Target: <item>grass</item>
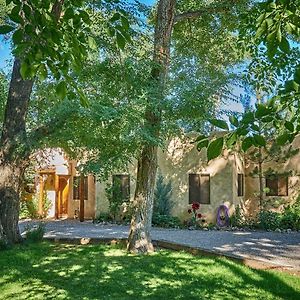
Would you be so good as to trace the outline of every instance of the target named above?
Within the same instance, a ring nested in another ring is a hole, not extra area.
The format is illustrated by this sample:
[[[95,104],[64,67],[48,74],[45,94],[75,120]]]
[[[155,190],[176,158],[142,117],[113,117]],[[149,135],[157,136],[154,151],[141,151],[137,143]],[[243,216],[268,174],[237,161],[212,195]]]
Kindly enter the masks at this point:
[[[40,244],[33,244],[18,246],[10,250],[0,251],[0,299],[142,299],[294,299],[300,299],[300,278],[283,273],[253,270],[223,258],[198,257],[182,252],[161,251],[148,256],[137,256],[128,254],[123,250],[116,247],[100,245],[91,245],[85,246],[53,244],[44,242]]]

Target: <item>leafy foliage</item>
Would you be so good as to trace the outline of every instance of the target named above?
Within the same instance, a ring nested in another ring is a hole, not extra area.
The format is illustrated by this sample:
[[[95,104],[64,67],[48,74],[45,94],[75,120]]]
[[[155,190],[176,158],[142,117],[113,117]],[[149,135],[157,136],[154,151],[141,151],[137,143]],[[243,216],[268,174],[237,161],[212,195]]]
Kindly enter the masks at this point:
[[[172,208],[174,204],[171,199],[172,191],[171,181],[170,180],[166,183],[165,184],[163,174],[159,173],[157,179],[156,185],[156,189],[154,195],[154,204],[153,213],[155,214],[166,215],[170,215]]]
[[[259,212],[258,217],[258,223],[260,228],[267,230],[275,230],[280,227],[281,216],[280,213],[271,211],[265,211],[263,210]]]
[[[156,212],[153,216],[152,220],[152,224],[155,226],[166,228],[180,228],[182,225],[178,217],[171,216],[169,215],[165,215],[157,213]]]
[[[57,94],[61,99],[65,98],[68,92],[68,86],[70,86],[69,96],[74,96],[73,90],[75,89],[83,105],[87,105],[87,99],[71,76],[71,72],[80,72],[83,63],[87,58],[89,49],[95,49],[96,44],[91,30],[91,26],[96,8],[88,4],[81,0],[71,1],[47,0],[41,2],[32,0],[24,2],[13,0],[11,1],[5,1],[10,9],[8,24],[0,25],[0,34],[6,34],[13,30],[12,40],[14,45],[14,55],[22,59],[22,63],[20,72],[23,78],[34,78],[37,74],[41,81],[47,78],[50,72],[58,83],[56,87]],[[129,23],[126,16],[120,12],[116,12],[98,24],[114,31],[111,36],[116,39],[120,48],[124,49],[125,43],[130,40],[130,36],[128,35]]]
[[[45,233],[45,224],[41,223],[40,223],[35,226],[28,226],[25,228],[26,234],[26,242],[30,243],[34,243],[41,242]]]

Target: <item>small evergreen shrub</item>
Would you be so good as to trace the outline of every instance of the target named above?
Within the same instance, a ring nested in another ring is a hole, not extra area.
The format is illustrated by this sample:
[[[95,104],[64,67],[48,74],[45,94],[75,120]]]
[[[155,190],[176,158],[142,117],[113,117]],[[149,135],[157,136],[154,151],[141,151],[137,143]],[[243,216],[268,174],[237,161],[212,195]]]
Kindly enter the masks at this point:
[[[41,223],[38,224],[38,225],[34,227],[28,226],[25,228],[26,232],[26,242],[30,242],[35,243],[42,241],[43,237],[45,233],[45,224]]]
[[[278,228],[280,228],[281,222],[281,214],[276,212],[263,210],[259,212],[258,217],[258,223],[259,227],[265,230],[274,230]]]
[[[154,194],[154,206],[153,210],[155,214],[164,215],[170,215],[174,204],[171,199],[172,191],[171,181],[168,181],[166,184],[161,173],[159,173],[157,178],[156,187]]]

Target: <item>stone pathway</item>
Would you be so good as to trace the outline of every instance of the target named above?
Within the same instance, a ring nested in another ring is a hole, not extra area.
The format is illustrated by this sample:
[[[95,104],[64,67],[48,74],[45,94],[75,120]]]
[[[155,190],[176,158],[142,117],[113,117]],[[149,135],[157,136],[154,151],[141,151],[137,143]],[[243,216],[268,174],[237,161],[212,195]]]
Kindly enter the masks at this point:
[[[210,231],[169,229],[153,228],[152,233],[153,240],[169,242],[177,244],[219,253],[230,256],[246,259],[252,259],[273,264],[275,266],[282,267],[296,272],[300,272],[300,232],[282,233],[272,232],[234,231]],[[46,221],[46,232],[45,237],[50,238],[109,238],[113,239],[128,238],[129,226],[110,225],[94,224],[90,221],[81,222],[74,220]],[[37,223],[37,221],[20,221],[20,230],[24,232],[26,225],[32,225]]]

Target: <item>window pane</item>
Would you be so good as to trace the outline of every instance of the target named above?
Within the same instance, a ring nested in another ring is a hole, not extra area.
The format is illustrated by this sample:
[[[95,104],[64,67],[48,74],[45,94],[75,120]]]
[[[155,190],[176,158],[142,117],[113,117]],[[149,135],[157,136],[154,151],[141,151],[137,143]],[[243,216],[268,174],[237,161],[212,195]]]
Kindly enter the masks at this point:
[[[244,174],[238,174],[238,183],[237,181],[238,186],[238,190],[237,192],[239,197],[242,196],[244,196]]]
[[[278,196],[288,196],[288,177],[279,177],[278,180]]]
[[[88,200],[88,177],[86,177],[88,176],[84,177],[84,200]]]
[[[120,200],[123,201],[128,201],[130,197],[130,176],[128,175],[113,175],[113,197],[116,198],[120,197]]]
[[[80,198],[80,176],[74,176],[73,181],[73,200],[79,200]],[[84,200],[88,200],[88,176],[84,177]]]
[[[266,193],[266,196],[278,196],[278,178],[273,176],[270,176],[266,178],[266,187],[269,188],[269,192]]]
[[[189,204],[196,202],[200,203],[200,179],[199,174],[189,174]]]
[[[78,176],[74,176],[73,179],[73,200],[79,200],[79,191],[80,177]]]
[[[200,203],[203,204],[210,204],[210,175],[206,174],[201,174],[200,177]]]

